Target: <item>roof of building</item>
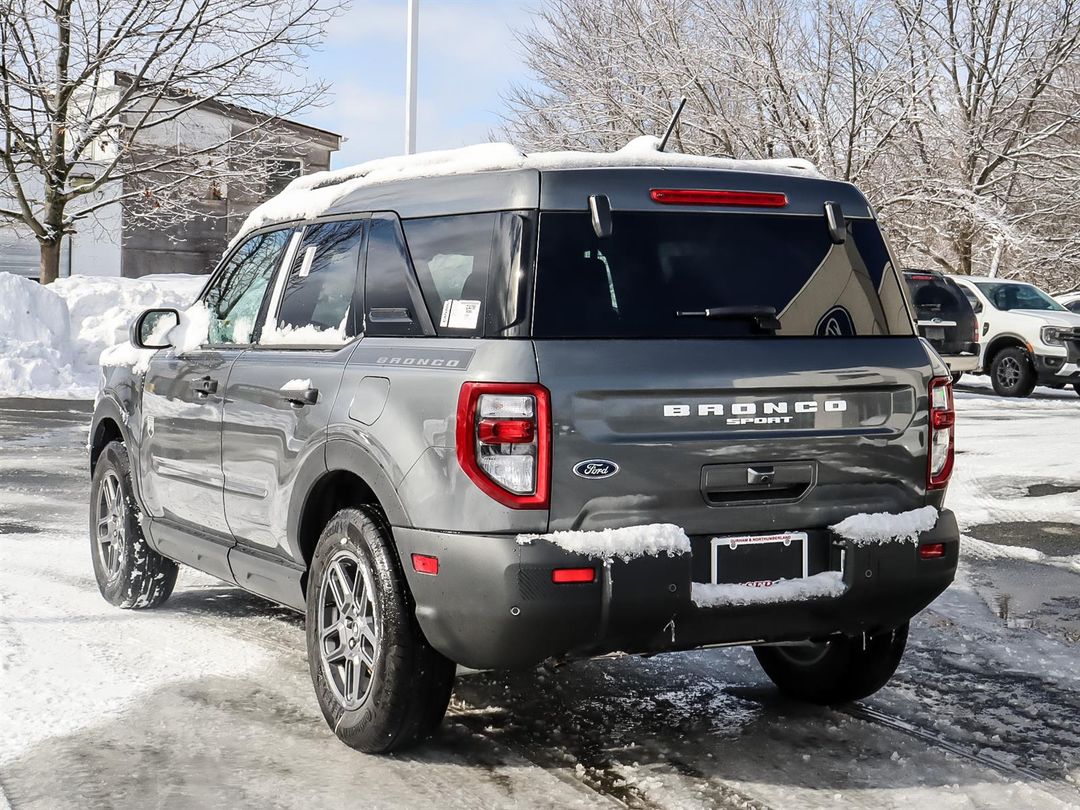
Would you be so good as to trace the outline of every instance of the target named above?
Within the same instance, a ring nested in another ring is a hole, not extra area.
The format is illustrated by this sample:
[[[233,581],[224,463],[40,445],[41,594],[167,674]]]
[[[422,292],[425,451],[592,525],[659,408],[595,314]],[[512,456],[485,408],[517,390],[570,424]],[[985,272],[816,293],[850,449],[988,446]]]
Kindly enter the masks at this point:
[[[234,104],[211,98],[199,101],[197,107],[210,109],[232,118],[254,122],[272,122],[296,131],[307,133],[328,142],[328,146],[334,151],[338,150],[343,139],[341,134],[309,125],[295,120],[267,114],[242,105]],[[189,102],[198,99],[197,95],[188,91],[170,88],[165,94],[169,98]],[[122,71],[113,71],[114,81],[120,85],[130,85],[136,81],[136,76]]]

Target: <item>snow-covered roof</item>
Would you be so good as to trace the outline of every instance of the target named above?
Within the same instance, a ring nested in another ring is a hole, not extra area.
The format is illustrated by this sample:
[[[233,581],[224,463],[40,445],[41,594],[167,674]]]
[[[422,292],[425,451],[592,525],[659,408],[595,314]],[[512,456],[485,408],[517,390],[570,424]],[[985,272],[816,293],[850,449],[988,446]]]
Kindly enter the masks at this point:
[[[550,170],[597,168],[652,167],[700,168],[822,178],[813,164],[803,159],[744,160],[690,155],[659,151],[659,139],[653,136],[640,136],[614,152],[557,151],[527,154],[516,146],[506,143],[481,144],[454,149],[377,159],[346,168],[315,173],[295,179],[278,195],[258,206],[249,216],[234,239],[233,244],[252,231],[272,224],[313,218],[325,212],[338,201],[361,188],[403,180],[523,169]]]

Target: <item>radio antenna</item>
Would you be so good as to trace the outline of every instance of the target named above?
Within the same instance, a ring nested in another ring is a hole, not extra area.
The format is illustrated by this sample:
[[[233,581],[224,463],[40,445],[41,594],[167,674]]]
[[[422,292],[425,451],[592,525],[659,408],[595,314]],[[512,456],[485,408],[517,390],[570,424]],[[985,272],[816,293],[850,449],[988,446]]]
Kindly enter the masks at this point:
[[[669,122],[665,132],[659,143],[658,149],[659,153],[664,151],[669,139],[672,134],[687,100],[686,96],[682,96]]]

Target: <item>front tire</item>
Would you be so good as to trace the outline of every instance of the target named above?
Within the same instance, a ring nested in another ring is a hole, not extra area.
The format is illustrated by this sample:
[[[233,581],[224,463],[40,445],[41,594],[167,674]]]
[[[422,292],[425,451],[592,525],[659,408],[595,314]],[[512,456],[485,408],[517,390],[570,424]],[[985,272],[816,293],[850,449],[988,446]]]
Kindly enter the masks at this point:
[[[795,699],[825,705],[845,703],[869,696],[885,685],[895,672],[905,649],[908,632],[908,623],[893,630],[865,637],[841,636],[822,642],[785,646],[759,646],[754,648],[755,655],[766,674],[783,693]]]
[[[103,449],[95,467],[91,483],[90,518],[90,542],[94,573],[102,596],[113,605],[127,609],[155,608],[165,602],[172,593],[178,574],[177,564],[159,554],[147,545],[139,520],[139,508],[134,498],[129,458],[125,445],[114,440]]]
[[[998,396],[1011,397],[1027,397],[1034,390],[1037,380],[1036,374],[1029,355],[1025,349],[1016,346],[1003,349],[995,355],[990,368],[990,374],[993,387]]]
[[[316,695],[325,720],[342,742],[365,753],[388,753],[414,745],[429,735],[441,722],[450,699],[456,665],[430,647],[414,617],[414,607],[384,518],[372,509],[343,509],[326,526],[315,549],[308,580],[306,627],[309,667]]]

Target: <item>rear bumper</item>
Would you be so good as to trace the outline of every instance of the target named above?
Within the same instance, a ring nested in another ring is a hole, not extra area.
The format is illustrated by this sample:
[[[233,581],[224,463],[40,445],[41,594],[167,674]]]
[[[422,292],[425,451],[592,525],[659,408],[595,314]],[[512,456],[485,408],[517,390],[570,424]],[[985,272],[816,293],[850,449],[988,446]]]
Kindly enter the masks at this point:
[[[973,344],[975,347],[975,354],[945,355],[941,356],[951,371],[956,372],[969,372],[977,370],[979,366],[978,344]]]
[[[920,535],[919,544],[945,543],[945,557],[922,561],[912,543],[844,548],[843,595],[806,601],[735,607],[697,608],[691,600],[691,555],[646,557],[604,566],[597,561],[569,553],[543,540],[521,546],[513,536],[451,534],[395,527],[395,539],[415,602],[418,622],[432,645],[457,663],[474,668],[510,668],[531,666],[551,657],[583,657],[616,651],[647,653],[697,648],[709,645],[798,640],[892,628],[904,622],[924,608],[952,582],[957,563],[960,538],[953,513],[943,509],[935,528]],[[598,569],[598,581],[587,584],[553,584],[551,569],[578,566]],[[418,574],[411,565],[411,553],[437,555],[440,563],[437,576]]]

